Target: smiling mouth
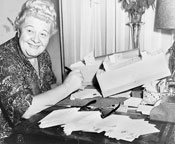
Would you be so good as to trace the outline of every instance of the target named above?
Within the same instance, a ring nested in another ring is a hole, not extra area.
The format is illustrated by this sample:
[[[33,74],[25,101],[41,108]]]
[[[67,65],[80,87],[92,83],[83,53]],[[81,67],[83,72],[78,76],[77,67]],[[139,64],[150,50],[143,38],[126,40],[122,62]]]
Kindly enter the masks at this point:
[[[28,43],[30,47],[35,49],[39,48],[39,45],[35,45]]]

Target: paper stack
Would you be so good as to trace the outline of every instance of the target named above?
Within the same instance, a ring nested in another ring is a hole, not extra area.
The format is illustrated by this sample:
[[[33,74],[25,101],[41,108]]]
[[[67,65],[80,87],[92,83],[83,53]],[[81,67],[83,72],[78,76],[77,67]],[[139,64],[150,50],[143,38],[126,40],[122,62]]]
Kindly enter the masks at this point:
[[[68,108],[66,109],[56,110],[51,113],[43,119],[40,122],[40,128],[45,128],[60,125],[64,128],[64,132],[68,135],[69,135],[74,131],[76,131],[97,132],[95,133],[105,132],[105,135],[111,138],[116,138],[114,139],[120,140],[120,139],[128,141],[132,141],[136,138],[137,138],[141,135],[158,132],[160,131],[154,126],[156,125],[151,124],[143,119],[131,119],[131,118],[127,116],[117,115],[111,115],[107,117],[104,119],[101,118],[101,113],[98,111],[77,111],[80,109],[76,108]]]

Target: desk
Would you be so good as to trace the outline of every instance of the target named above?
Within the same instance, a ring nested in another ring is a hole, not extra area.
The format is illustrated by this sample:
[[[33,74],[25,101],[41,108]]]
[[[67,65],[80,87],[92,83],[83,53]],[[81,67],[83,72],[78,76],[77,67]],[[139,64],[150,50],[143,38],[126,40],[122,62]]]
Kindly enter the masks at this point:
[[[52,111],[53,110],[52,108],[43,111],[35,115],[29,119],[27,120],[21,121],[23,122],[14,128],[14,133],[9,140],[10,142],[8,143],[12,144],[16,144],[13,142],[17,140],[18,138],[19,144],[70,144],[174,144],[175,142],[175,127],[174,123],[161,122],[155,121],[149,121],[152,123],[156,124],[157,128],[161,131],[159,133],[155,133],[141,136],[133,141],[133,142],[122,141],[122,140],[118,141],[118,140],[106,137],[103,133],[97,134],[99,133],[84,132],[80,131],[74,132],[70,135],[68,136],[64,134],[63,129],[59,126],[44,129],[40,129],[37,122]],[[62,105],[67,100],[64,100],[64,102],[59,104]],[[110,101],[109,99],[105,99],[105,102],[106,101]],[[115,102],[114,101],[113,98],[111,101]],[[121,99],[117,100],[121,102]]]

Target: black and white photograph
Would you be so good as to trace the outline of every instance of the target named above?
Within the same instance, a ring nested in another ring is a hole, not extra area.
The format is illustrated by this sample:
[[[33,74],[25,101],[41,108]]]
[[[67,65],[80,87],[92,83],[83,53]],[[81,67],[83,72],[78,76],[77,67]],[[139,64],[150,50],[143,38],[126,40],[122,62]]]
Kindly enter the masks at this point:
[[[0,0],[0,144],[175,144],[175,0]]]

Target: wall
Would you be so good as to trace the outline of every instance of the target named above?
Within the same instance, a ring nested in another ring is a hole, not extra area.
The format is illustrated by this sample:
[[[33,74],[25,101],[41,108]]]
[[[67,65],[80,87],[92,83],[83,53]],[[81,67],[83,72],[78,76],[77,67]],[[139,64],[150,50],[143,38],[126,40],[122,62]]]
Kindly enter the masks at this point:
[[[65,63],[68,66],[73,63],[83,59],[87,54],[93,51],[95,56],[102,56],[113,53],[117,52],[126,51],[132,49],[131,33],[130,29],[126,24],[130,21],[128,15],[121,7],[121,3],[117,0],[62,0],[63,14],[64,41]],[[167,51],[167,49],[171,47],[173,41],[172,36],[170,32],[158,30],[154,28],[155,10],[151,7],[146,10],[142,18],[143,23],[141,27],[140,36],[140,51],[146,51],[150,53],[155,52],[159,50],[163,51]]]
[[[15,32],[13,29],[12,25],[7,19],[7,17],[11,19],[13,22],[15,19],[15,18],[17,15],[19,11],[22,4],[25,0],[1,0],[0,9],[0,44],[6,41],[12,37],[14,36]]]
[[[13,29],[12,24],[8,21],[7,17],[14,21],[17,15],[20,10],[22,5],[25,1],[26,0],[1,0],[0,9],[0,44],[1,44],[11,38],[15,35],[15,31]],[[52,59],[53,69],[58,81],[58,85],[59,84],[62,82],[61,75],[60,58],[60,51],[59,36],[57,33],[56,35],[52,37],[48,46],[48,50],[50,54]]]

